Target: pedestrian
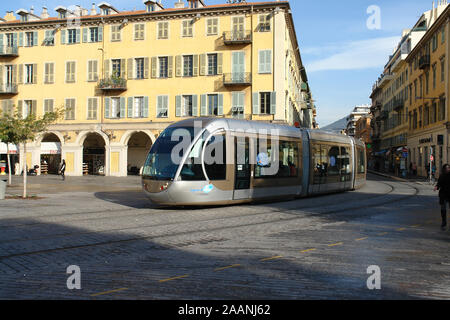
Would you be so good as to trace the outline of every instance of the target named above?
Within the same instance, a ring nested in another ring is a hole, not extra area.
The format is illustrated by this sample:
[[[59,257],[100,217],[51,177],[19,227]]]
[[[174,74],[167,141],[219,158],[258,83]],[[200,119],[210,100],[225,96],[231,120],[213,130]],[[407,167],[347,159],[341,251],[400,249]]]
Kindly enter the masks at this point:
[[[450,207],[450,165],[446,164],[442,167],[442,172],[438,180],[438,182],[433,191],[439,190],[439,202],[441,206],[441,215],[442,219],[441,230],[445,230],[447,223],[447,203]]]
[[[413,174],[415,178],[417,175],[417,166],[415,162],[414,162],[412,166]]]
[[[60,167],[60,170],[59,170],[62,177],[63,182],[65,179],[65,175],[66,165],[65,160],[62,160],[62,163]]]

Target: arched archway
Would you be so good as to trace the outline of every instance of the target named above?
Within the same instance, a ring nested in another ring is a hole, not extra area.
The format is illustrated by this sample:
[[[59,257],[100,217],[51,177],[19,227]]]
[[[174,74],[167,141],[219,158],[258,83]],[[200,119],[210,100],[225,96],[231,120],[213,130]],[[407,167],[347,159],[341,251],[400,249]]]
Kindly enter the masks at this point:
[[[59,169],[61,161],[61,150],[62,142],[60,137],[56,133],[52,132],[48,132],[43,134],[40,138],[40,170],[41,174],[58,174]]]
[[[139,175],[144,164],[148,153],[153,143],[151,137],[146,133],[141,131],[137,131],[130,134],[127,138],[127,175]]]
[[[106,175],[106,152],[105,147],[107,143],[102,135],[96,132],[91,132],[84,135],[82,140],[83,152],[83,175]]]

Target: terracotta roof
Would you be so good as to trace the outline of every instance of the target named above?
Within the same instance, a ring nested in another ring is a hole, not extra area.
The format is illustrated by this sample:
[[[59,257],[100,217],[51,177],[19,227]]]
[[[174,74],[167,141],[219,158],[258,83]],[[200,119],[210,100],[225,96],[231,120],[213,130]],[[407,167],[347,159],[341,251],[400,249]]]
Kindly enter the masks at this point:
[[[219,4],[206,6],[201,8],[197,8],[193,9],[185,7],[186,8],[167,8],[151,13],[156,14],[168,12],[173,12],[187,10],[202,10],[218,8],[224,7],[224,8],[245,6],[279,4],[279,5],[286,4],[290,3],[287,1],[271,1],[267,2],[253,2],[243,3]],[[135,11],[125,11],[115,14],[105,16],[100,14],[94,15],[90,15],[82,16],[81,19],[91,19],[102,17],[116,17],[134,15],[138,15],[147,13],[147,10],[139,10]],[[15,23],[27,23],[40,22],[62,20],[67,20],[65,19],[60,19],[56,17],[48,17],[50,18],[33,21],[23,22],[20,20],[16,20],[7,22],[4,24]]]

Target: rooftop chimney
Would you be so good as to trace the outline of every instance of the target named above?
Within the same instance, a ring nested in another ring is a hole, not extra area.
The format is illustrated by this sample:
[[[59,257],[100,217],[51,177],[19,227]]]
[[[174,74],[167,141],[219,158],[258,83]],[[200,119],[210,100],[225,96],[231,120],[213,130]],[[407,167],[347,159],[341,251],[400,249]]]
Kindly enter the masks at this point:
[[[17,20],[17,18],[15,16],[13,11],[8,11],[5,16],[4,19],[8,22]]]
[[[178,9],[180,8],[184,8],[185,6],[184,1],[180,0],[179,0],[175,3],[174,8]]]
[[[46,7],[43,7],[42,10],[41,17],[42,19],[46,19],[50,17],[50,14],[49,16],[48,11]]]
[[[96,4],[94,3],[92,3],[92,7],[90,11],[90,15],[97,15]]]

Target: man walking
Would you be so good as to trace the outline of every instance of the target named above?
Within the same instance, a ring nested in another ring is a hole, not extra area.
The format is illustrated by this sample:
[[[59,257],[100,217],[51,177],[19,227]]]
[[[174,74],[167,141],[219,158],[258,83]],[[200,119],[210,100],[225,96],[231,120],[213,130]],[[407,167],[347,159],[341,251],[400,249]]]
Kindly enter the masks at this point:
[[[63,160],[61,165],[60,168],[60,173],[62,177],[63,182],[65,179],[65,175],[66,165],[65,160]]]
[[[433,189],[436,191],[439,190],[439,196],[441,208],[441,215],[442,219],[441,230],[445,230],[447,223],[447,213],[446,211],[447,205],[450,205],[450,165],[446,164],[442,167],[442,172],[438,180],[437,186]]]

